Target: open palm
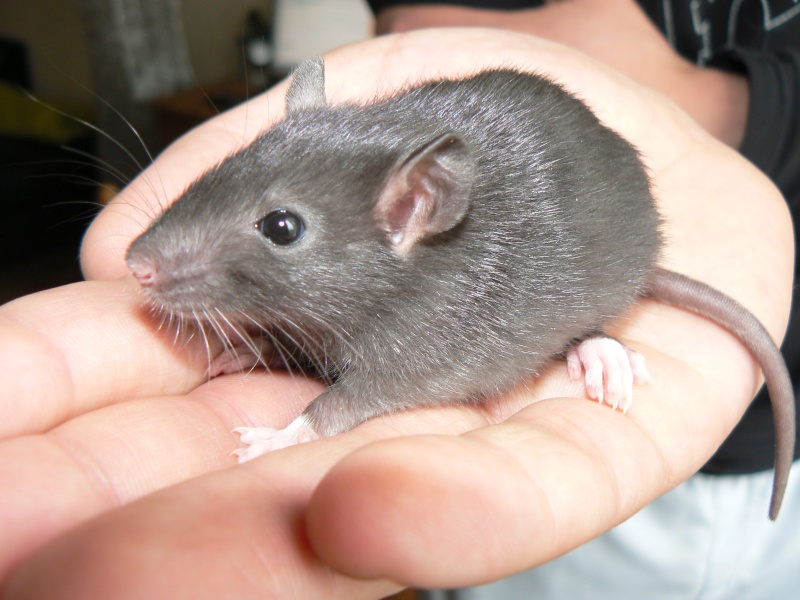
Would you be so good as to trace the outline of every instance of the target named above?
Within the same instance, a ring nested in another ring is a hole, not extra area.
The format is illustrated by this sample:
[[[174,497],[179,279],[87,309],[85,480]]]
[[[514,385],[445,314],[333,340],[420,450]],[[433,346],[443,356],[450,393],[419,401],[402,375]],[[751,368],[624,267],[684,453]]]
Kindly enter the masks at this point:
[[[320,384],[280,372],[225,375],[208,382],[206,349],[176,343],[149,320],[122,258],[128,244],[193,178],[282,116],[283,85],[189,133],[170,148],[96,219],[85,241],[82,258],[88,281],[17,300],[0,309],[0,437],[0,576],[5,583],[4,598],[265,597],[377,598],[403,585],[462,586],[496,579],[544,562],[604,532],[695,472],[713,453],[738,420],[760,384],[760,374],[749,353],[725,331],[698,317],[658,303],[644,302],[618,323],[614,333],[646,356],[654,383],[636,389],[636,401],[626,416],[588,401],[560,362],[512,394],[483,406],[427,409],[375,419],[343,435],[279,451],[240,466],[229,456],[238,444],[230,430],[239,425],[286,426],[321,389]],[[792,230],[782,198],[765,177],[659,96],[581,55],[528,36],[501,31],[447,29],[384,37],[326,55],[329,101],[367,101],[411,82],[511,65],[548,74],[585,99],[603,121],[637,145],[651,172],[668,242],[662,264],[714,285],[749,307],[779,340],[788,316],[792,268]]]

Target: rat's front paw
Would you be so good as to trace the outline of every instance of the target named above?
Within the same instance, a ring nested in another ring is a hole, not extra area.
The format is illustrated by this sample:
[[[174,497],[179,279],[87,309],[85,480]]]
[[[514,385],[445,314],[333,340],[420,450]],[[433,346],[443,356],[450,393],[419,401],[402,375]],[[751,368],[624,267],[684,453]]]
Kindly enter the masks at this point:
[[[209,377],[213,378],[219,375],[237,373],[250,371],[260,365],[268,369],[274,366],[281,367],[286,363],[278,362],[274,354],[274,347],[268,340],[258,337],[247,337],[246,339],[239,333],[229,335],[228,343],[221,354],[212,361],[209,368]]]
[[[235,351],[227,349],[211,363],[209,370],[209,377],[214,377],[225,374],[232,374],[242,372],[249,371],[256,367],[261,361],[261,357],[243,346]]]
[[[242,427],[234,429],[234,432],[240,435],[240,441],[248,446],[234,451],[239,463],[243,463],[269,452],[297,444],[315,440],[319,438],[318,434],[312,429],[306,417],[302,415],[283,429],[275,429],[263,427]]]
[[[588,396],[601,403],[605,402],[615,409],[619,407],[624,414],[630,408],[633,398],[633,383],[641,385],[651,380],[643,356],[613,338],[600,336],[587,339],[570,348],[567,353],[567,363],[570,379],[580,379],[583,375]]]

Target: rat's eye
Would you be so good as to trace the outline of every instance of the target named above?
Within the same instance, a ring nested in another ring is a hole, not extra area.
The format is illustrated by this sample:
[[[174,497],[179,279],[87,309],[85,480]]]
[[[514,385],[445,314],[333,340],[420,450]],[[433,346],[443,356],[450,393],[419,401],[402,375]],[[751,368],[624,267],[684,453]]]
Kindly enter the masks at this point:
[[[296,215],[284,209],[273,210],[256,224],[257,229],[268,239],[272,242],[278,245],[285,246],[296,242],[302,238],[305,232],[305,226],[302,220]]]

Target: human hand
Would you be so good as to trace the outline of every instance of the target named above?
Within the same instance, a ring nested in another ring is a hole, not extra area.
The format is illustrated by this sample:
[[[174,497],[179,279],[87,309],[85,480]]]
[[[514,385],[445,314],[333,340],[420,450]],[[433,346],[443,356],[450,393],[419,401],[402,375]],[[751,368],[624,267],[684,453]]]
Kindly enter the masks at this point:
[[[0,445],[0,569],[8,578],[4,598],[263,597],[375,598],[402,585],[442,587],[467,585],[493,580],[547,561],[614,526],[690,475],[708,459],[735,424],[758,387],[758,368],[737,340],[702,318],[645,300],[613,332],[646,356],[654,384],[636,389],[636,401],[627,416],[587,401],[560,362],[522,389],[483,407],[446,407],[413,411],[375,419],[343,435],[275,452],[240,466],[227,455],[237,444],[229,430],[238,425],[284,426],[321,390],[316,383],[278,373],[223,376],[205,383],[206,357],[156,331],[138,308],[138,298],[130,279],[109,281],[125,274],[124,250],[160,205],[176,197],[188,181],[281,116],[284,85],[186,135],[99,215],[85,241],[83,260],[88,277],[100,279],[21,299],[0,309],[0,370],[6,390],[0,400],[0,424],[6,437]],[[768,180],[736,154],[710,138],[664,100],[578,54],[531,37],[496,31],[452,29],[381,38],[341,49],[326,57],[330,101],[352,98],[367,101],[409,81],[468,73],[480,67],[517,65],[549,74],[590,103],[600,118],[638,146],[651,172],[668,242],[663,264],[716,286],[749,307],[778,339],[787,321],[792,271],[792,229],[783,201]]]
[[[634,0],[548,0],[543,7],[516,11],[504,11],[432,5],[412,5],[389,8],[378,14],[377,26],[378,32],[400,32],[424,27],[469,26],[501,28],[536,35],[577,49],[667,96],[675,102],[715,137],[735,148],[740,146],[744,137],[749,101],[748,81],[744,76],[713,68],[697,66],[677,53]]]

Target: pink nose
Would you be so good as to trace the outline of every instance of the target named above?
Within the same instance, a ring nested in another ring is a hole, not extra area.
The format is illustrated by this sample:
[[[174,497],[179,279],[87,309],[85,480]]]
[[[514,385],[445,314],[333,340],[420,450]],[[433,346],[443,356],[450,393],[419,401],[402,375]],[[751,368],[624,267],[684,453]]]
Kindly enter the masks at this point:
[[[141,286],[148,288],[154,287],[157,282],[157,269],[155,264],[149,261],[144,260],[129,264],[130,270]]]

